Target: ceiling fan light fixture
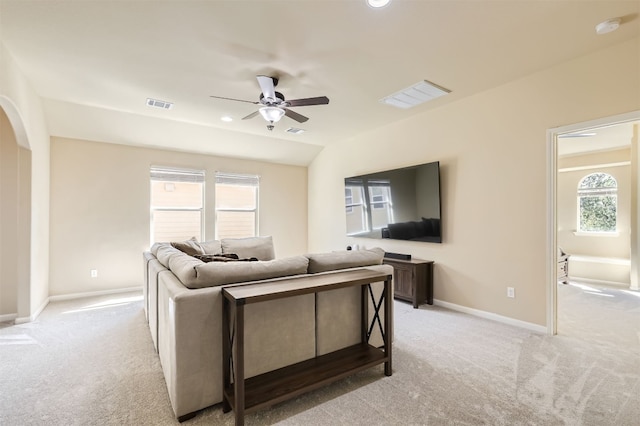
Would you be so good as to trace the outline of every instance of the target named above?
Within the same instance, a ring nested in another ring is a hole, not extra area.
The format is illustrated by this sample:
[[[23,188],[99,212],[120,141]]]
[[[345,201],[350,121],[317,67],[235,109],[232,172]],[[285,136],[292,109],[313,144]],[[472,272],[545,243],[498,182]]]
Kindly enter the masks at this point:
[[[281,108],[272,106],[267,106],[259,108],[259,112],[263,118],[267,121],[274,123],[278,122],[285,114],[285,110]]]

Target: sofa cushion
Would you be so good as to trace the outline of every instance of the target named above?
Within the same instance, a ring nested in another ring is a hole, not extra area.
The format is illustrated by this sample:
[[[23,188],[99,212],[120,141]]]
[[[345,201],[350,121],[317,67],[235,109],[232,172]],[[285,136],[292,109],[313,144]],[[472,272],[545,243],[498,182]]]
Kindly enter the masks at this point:
[[[257,258],[258,260],[265,261],[273,260],[275,256],[272,238],[270,235],[265,237],[233,238],[221,239],[222,253],[232,253],[237,254],[239,258]]]
[[[205,254],[203,249],[197,241],[195,237],[192,237],[191,239],[181,242],[170,242],[171,246],[191,256],[198,254]]]
[[[309,259],[304,256],[295,256],[293,257],[264,261],[242,262],[217,262],[203,263],[195,259],[200,264],[191,267],[195,269],[195,279],[183,280],[176,271],[176,274],[187,288],[201,288],[236,283],[254,281],[304,274],[307,272]],[[182,263],[180,267],[187,267],[186,263]],[[189,278],[189,274],[184,274],[185,278]]]
[[[309,264],[308,273],[316,273],[364,266],[377,265],[381,264],[384,256],[384,250],[380,248],[374,248],[365,250],[353,250],[337,251],[328,253],[308,254],[306,256],[309,260]]]
[[[205,264],[204,262],[184,253],[178,253],[180,254],[169,256],[169,268],[174,275],[187,287],[191,288],[190,286],[196,279],[195,267]]]
[[[222,249],[221,242],[218,240],[212,240],[210,241],[205,241],[198,243],[202,250],[203,250],[204,254],[216,255],[222,253]]]

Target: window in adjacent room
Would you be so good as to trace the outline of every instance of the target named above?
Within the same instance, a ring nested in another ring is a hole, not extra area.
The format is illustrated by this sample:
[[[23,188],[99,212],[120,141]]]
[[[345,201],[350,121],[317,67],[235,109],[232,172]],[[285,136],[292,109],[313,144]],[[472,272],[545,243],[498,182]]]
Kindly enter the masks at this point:
[[[215,200],[216,216],[215,221],[216,239],[252,237],[258,235],[258,211],[259,175],[247,175],[216,172]]]
[[[617,182],[615,178],[609,174],[605,173],[593,173],[584,177],[580,182],[578,186],[578,230],[581,232],[616,232],[617,210]]]
[[[200,241],[203,235],[204,191],[204,171],[169,168],[151,166],[151,192],[150,196],[151,206],[151,244],[158,242],[182,241],[194,237]]]

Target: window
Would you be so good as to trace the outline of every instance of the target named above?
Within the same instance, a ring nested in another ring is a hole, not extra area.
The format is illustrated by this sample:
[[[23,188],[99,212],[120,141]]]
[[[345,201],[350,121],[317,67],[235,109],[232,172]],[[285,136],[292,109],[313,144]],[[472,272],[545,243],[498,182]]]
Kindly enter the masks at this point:
[[[203,228],[204,171],[175,169],[158,167],[153,166],[150,171],[151,177],[150,203],[151,207],[151,244],[158,242],[180,241],[195,237],[202,241]]]
[[[578,230],[581,232],[616,232],[617,210],[617,182],[614,177],[606,173],[593,173],[584,177],[580,182],[578,186]]]
[[[216,217],[216,239],[252,237],[258,235],[258,208],[259,176],[253,175],[242,175],[217,172],[216,177],[215,195]]]

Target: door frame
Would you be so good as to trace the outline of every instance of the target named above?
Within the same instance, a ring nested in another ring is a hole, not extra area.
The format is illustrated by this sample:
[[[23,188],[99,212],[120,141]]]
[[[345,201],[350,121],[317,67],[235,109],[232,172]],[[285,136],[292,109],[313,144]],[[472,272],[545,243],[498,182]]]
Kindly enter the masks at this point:
[[[547,251],[546,255],[547,269],[547,334],[552,335],[557,335],[557,210],[557,140],[559,134],[583,131],[640,120],[640,110],[631,112],[548,129],[547,134],[547,227]]]

